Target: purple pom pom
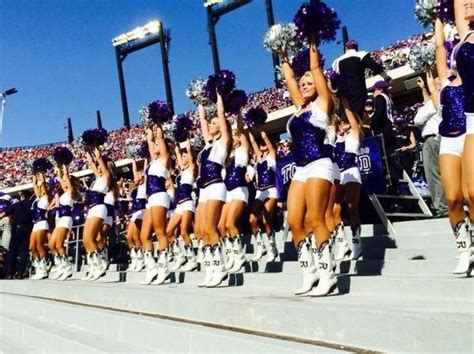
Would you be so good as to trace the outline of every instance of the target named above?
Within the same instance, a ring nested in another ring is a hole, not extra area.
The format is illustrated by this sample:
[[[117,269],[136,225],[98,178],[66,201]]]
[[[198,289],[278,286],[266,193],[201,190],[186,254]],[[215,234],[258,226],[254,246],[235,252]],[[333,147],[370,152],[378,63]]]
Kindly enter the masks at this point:
[[[245,91],[241,90],[233,90],[228,96],[224,98],[224,105],[226,112],[233,114],[237,114],[246,104],[248,99],[246,94]]]
[[[336,33],[340,26],[340,21],[335,10],[329,7],[323,2],[319,0],[310,0],[309,3],[304,3],[296,13],[293,20],[297,28],[297,38],[301,40],[308,38],[312,35],[315,37],[316,43],[330,42],[336,40]]]
[[[174,136],[175,140],[179,142],[182,142],[188,139],[190,130],[192,129],[193,125],[193,123],[191,119],[184,115],[179,115],[175,121],[175,125]]]
[[[231,93],[235,86],[236,81],[235,74],[228,70],[222,70],[217,73],[209,76],[206,82],[204,89],[204,93],[206,97],[210,100],[215,103],[217,102],[217,97],[216,90],[224,98]]]
[[[37,158],[33,163],[33,173],[37,173],[42,172],[40,173],[45,173],[53,168],[53,166],[51,162],[46,158]]]
[[[264,125],[266,121],[268,116],[266,111],[262,108],[258,107],[257,108],[253,108],[249,109],[245,115],[244,120],[247,126],[250,127],[257,127],[262,126]]]
[[[147,141],[143,141],[137,151],[138,156],[141,158],[145,159],[149,159],[150,157],[149,149]]]
[[[454,13],[454,1],[452,0],[438,0],[436,6],[436,13],[438,17],[444,23],[449,23],[454,24],[455,20]]]
[[[72,153],[67,147],[63,146],[59,146],[57,147],[56,147],[53,153],[53,158],[55,161],[57,165],[68,165],[72,162],[73,158],[74,158]]]
[[[153,102],[148,105],[148,120],[153,123],[160,124],[167,122],[171,119],[173,115],[169,106],[167,103],[159,100]]]
[[[308,71],[310,70],[310,65],[309,50],[308,48],[298,53],[292,60],[292,61],[291,65],[295,73],[296,77],[300,78],[301,77]],[[320,53],[319,52],[320,63],[319,63],[322,70],[324,68],[325,60],[324,56]]]
[[[93,147],[97,147],[104,144],[107,140],[107,136],[108,134],[106,130],[97,128],[95,129],[91,129],[84,131],[81,137],[82,141],[85,146]]]

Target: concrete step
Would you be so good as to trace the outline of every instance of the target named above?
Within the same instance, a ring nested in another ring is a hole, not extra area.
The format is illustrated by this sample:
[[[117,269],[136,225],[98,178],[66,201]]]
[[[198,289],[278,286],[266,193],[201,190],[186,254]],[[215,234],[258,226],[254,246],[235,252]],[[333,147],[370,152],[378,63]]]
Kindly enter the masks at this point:
[[[394,286],[392,292],[379,292],[380,288],[372,287],[383,278],[372,279],[364,285],[373,289],[366,294],[352,294],[345,296],[332,296],[317,299],[291,296],[288,290],[287,278],[276,279],[280,287],[267,288],[258,283],[254,286],[211,289],[198,289],[192,284],[156,286],[147,287],[128,283],[87,283],[76,281],[61,283],[49,281],[0,281],[0,291],[4,292],[51,298],[96,306],[105,306],[109,308],[184,319],[241,328],[250,331],[262,331],[329,343],[337,343],[367,350],[421,352],[464,352],[471,351],[473,344],[473,314],[472,299],[468,302],[451,287],[445,286],[444,297],[434,298],[427,296],[431,290],[425,282],[421,283],[419,296],[406,296]],[[393,279],[394,284],[403,288],[402,279]],[[265,273],[262,278],[272,276]],[[175,333],[169,338],[177,338]]]
[[[414,297],[423,296],[431,298],[444,299],[447,291],[456,295],[458,299],[472,300],[473,283],[471,278],[460,278],[448,274],[429,276],[422,274],[400,275],[387,275],[379,277],[342,274],[338,276],[338,282],[339,292],[343,294],[391,294],[396,293],[401,295]],[[302,276],[300,272],[288,273],[240,273],[232,274],[222,283],[221,287],[260,287],[274,290],[281,289],[284,283],[284,290],[288,295],[301,286]],[[139,284],[145,279],[145,273],[128,273],[110,271],[94,283],[118,283],[123,282],[135,284]],[[205,276],[203,272],[189,272],[185,273],[173,273],[167,283],[178,287],[185,286],[197,286]],[[84,277],[86,273],[76,273],[70,282],[78,282]],[[45,282],[55,282],[47,280]]]
[[[182,352],[192,353],[201,352],[234,352],[237,346],[240,352],[273,353],[308,353],[321,350],[335,352],[333,349],[271,338],[240,333],[238,332],[167,320],[149,316],[138,315],[123,311],[114,311],[98,308],[12,295],[1,295],[2,305],[15,310],[2,317],[8,325],[8,333],[10,328],[22,330],[22,338],[25,343],[35,343],[36,351],[52,348],[56,351],[101,352],[152,352],[159,353]]]
[[[422,260],[426,259],[435,260],[442,260],[446,261],[455,259],[457,252],[454,247],[449,248],[443,247],[433,247],[426,249],[410,248],[394,249],[373,247],[375,248],[365,248],[362,257],[367,260],[371,259],[374,260],[401,260],[405,259],[410,260]]]
[[[428,220],[417,220],[397,222],[393,223],[395,229],[397,233],[397,237],[400,236],[416,234],[444,233],[451,236],[452,232],[448,218],[435,218]]]

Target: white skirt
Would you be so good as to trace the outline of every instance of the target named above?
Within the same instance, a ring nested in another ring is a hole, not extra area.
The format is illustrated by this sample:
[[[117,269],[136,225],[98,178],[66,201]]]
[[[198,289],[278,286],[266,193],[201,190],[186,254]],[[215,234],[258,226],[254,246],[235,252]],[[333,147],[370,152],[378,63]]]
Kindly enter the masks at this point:
[[[100,218],[104,221],[107,217],[107,209],[105,205],[104,204],[100,204],[94,206],[88,211],[87,218],[91,218],[95,217]]]
[[[59,218],[56,223],[56,227],[58,227],[65,228],[69,230],[71,229],[73,224],[73,220],[71,216],[63,216]]]
[[[353,167],[348,169],[341,172],[341,185],[344,185],[348,183],[355,183],[362,184],[362,182],[360,172],[358,167]]]
[[[464,134],[458,137],[441,137],[439,155],[453,155],[461,157],[463,153],[464,147],[464,143],[466,134]]]
[[[145,211],[143,208],[142,210],[136,211],[133,213],[130,219],[131,221],[135,222],[137,220],[142,220],[144,216]]]
[[[159,206],[164,208],[169,209],[170,205],[170,197],[168,193],[164,192],[160,192],[152,194],[148,198],[148,199],[146,207],[148,209]]]
[[[33,225],[33,229],[32,230],[33,232],[40,231],[44,230],[49,231],[49,225],[47,221],[46,220],[42,220],[37,222]]]
[[[233,200],[238,200],[243,201],[247,204],[248,204],[249,194],[248,188],[244,186],[239,187],[232,189],[234,190],[228,191],[227,190],[226,198],[226,202],[230,202]]]
[[[177,206],[174,212],[177,214],[182,215],[184,212],[189,211],[194,213],[195,211],[195,204],[193,200],[187,200],[187,201],[177,204]]]
[[[296,180],[301,182],[306,183],[309,178],[315,178],[324,179],[332,183],[334,182],[333,173],[333,161],[329,158],[323,158],[312,162],[304,167],[296,166],[295,172],[292,180]]]
[[[209,200],[216,200],[224,202],[226,201],[226,187],[224,183],[222,182],[217,182],[219,183],[214,183],[204,188],[200,189],[199,199],[199,203],[205,203]]]

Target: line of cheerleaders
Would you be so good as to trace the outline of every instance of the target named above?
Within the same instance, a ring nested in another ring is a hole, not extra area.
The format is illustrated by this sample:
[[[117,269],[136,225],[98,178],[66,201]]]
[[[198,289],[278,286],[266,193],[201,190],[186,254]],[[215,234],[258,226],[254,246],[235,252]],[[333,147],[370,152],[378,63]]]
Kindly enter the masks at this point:
[[[255,240],[254,260],[259,260],[267,253],[267,261],[273,261],[278,256],[273,225],[273,215],[277,201],[275,182],[276,152],[264,130],[259,129],[259,138],[244,131],[241,117],[237,117],[232,125],[227,118],[222,98],[218,95],[217,117],[206,117],[205,107],[199,106],[201,130],[207,146],[194,159],[189,141],[184,148],[175,149],[180,174],[176,179],[175,193],[176,209],[168,216],[171,202],[170,163],[171,155],[160,124],[147,127],[146,134],[150,156],[142,172],[133,164],[136,188],[133,192],[133,210],[127,233],[131,256],[130,271],[145,270],[143,284],[164,284],[172,271],[194,271],[200,262],[205,273],[199,287],[217,287],[231,272],[238,272],[247,261],[242,247],[239,221],[249,199],[248,183],[253,178],[248,168],[250,150],[256,155],[256,196],[251,208],[249,223]],[[286,54],[282,51],[282,66],[289,93],[297,111],[288,121],[287,130],[291,137],[296,169],[288,191],[287,204],[287,218],[303,276],[302,286],[294,292],[298,295],[324,296],[336,289],[335,261],[346,257],[357,259],[361,254],[360,224],[357,207],[361,184],[356,158],[361,137],[359,119],[351,110],[346,100],[332,90],[319,66],[319,56],[316,44],[310,40],[310,70],[297,81]],[[438,100],[434,81],[429,74],[428,81],[433,100],[441,112],[441,167],[449,204],[449,216],[457,242],[459,260],[454,273],[467,273],[471,258],[471,239],[467,225],[473,220],[474,180],[474,37],[472,28],[464,26],[460,32],[463,38],[456,48],[452,62],[457,64],[457,70],[449,69],[456,75],[442,87]],[[107,269],[106,236],[113,222],[114,205],[118,190],[114,177],[114,164],[103,157],[99,148],[86,152],[88,162],[97,177],[87,193],[88,211],[83,233],[83,241],[89,267],[85,280],[93,281],[104,275]],[[72,225],[71,210],[78,190],[64,165],[58,175],[64,192],[59,199],[59,218],[49,242],[49,249],[55,256],[55,274],[50,276],[64,281],[73,273],[62,246]],[[30,245],[36,280],[47,277],[44,242],[48,228],[46,217],[50,196],[44,175],[40,174],[33,179],[37,199],[34,205],[34,226]],[[352,232],[352,247],[348,244],[341,219],[341,204],[347,202]],[[449,77],[443,45],[437,45],[437,65],[442,79]],[[197,256],[192,246],[191,233],[199,240]],[[442,24],[438,21],[436,28],[437,41],[441,41]],[[153,232],[158,240],[157,258],[154,257]],[[465,220],[463,201],[469,206],[470,218]],[[192,196],[196,184],[199,196],[197,206]]]

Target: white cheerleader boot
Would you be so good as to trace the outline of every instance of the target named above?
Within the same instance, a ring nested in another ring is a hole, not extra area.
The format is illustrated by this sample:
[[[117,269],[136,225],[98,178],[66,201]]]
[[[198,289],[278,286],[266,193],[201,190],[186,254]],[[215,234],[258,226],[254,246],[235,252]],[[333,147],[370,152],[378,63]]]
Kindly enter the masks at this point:
[[[66,255],[65,255],[61,257],[61,267],[62,271],[57,280],[64,281],[69,278],[72,277],[73,273],[72,265],[70,263]]]
[[[43,258],[39,260],[37,260],[36,272],[35,275],[31,277],[31,279],[36,280],[40,280],[44,279],[48,277],[47,265],[46,260],[47,259]]]
[[[472,241],[470,233],[468,228],[468,224],[463,220],[456,225],[455,236],[457,248],[458,256],[457,255],[458,262],[454,270],[453,269],[453,274],[467,274],[470,268],[472,260],[472,253],[471,249]]]
[[[213,261],[213,257],[211,247],[212,246],[208,245],[204,247],[203,252],[203,260],[202,264],[205,270],[205,276],[204,280],[200,283],[199,282],[198,287],[206,287],[211,281],[213,277],[214,268],[212,265]]]
[[[171,271],[175,271],[179,269],[185,264],[186,260],[186,258],[181,249],[178,242],[176,240],[171,246],[171,250],[173,254],[174,261],[173,265],[169,267],[170,272]]]
[[[228,236],[224,238],[225,258],[225,269],[230,270],[233,266],[234,262],[233,247],[233,242],[234,240]]]
[[[262,258],[267,252],[263,238],[261,233],[260,231],[256,234],[254,235],[255,239],[255,254],[253,258],[253,261],[258,261],[262,259]]]
[[[337,286],[337,280],[335,274],[333,270],[333,262],[331,250],[329,241],[326,241],[319,247],[318,252],[318,256],[319,260],[318,264],[319,280],[318,285],[307,295],[314,297],[326,296],[333,292]]]
[[[201,238],[198,242],[197,258],[197,262],[199,263],[203,263],[204,257],[203,245],[203,241]]]
[[[341,223],[337,225],[335,232],[336,233],[335,240],[335,244],[336,248],[334,256],[334,260],[338,261],[342,260],[347,257],[351,254],[351,251],[348,244],[346,234],[345,236],[344,226],[342,222]]]
[[[145,267],[146,271],[145,279],[141,284],[145,285],[149,285],[156,278],[158,274],[158,268],[157,270],[155,259],[154,259],[152,251],[145,251],[144,258]]]
[[[229,271],[233,273],[237,272],[245,265],[246,261],[246,259],[242,245],[241,238],[239,234],[233,241],[233,246],[232,250],[233,254],[233,265],[231,269]]]
[[[135,248],[133,246],[130,250],[130,261],[129,265],[126,270],[128,272],[134,272],[136,267],[137,259],[137,253]]]
[[[355,232],[353,230],[352,235],[352,245],[351,260],[355,260],[359,259],[362,254],[363,248],[360,233],[361,235],[361,227],[359,224],[359,226]]]
[[[317,268],[313,258],[311,246],[307,239],[300,241],[297,247],[298,257],[298,262],[301,270],[303,274],[303,283],[301,287],[294,292],[295,295],[302,295],[307,293],[312,290],[313,286],[317,282],[319,278]]]
[[[198,265],[196,258],[196,257],[192,248],[190,244],[189,246],[185,246],[185,250],[186,262],[182,268],[180,269],[185,272],[190,271],[197,269]]]
[[[168,264],[168,251],[164,250],[160,251],[158,261],[155,267],[159,270],[158,271],[157,277],[153,284],[158,285],[164,284],[165,281],[169,278],[170,274],[170,272]]]
[[[95,281],[106,274],[106,262],[104,258],[103,257],[105,256],[97,251],[92,254],[92,262],[94,266],[93,276],[88,280],[90,281]]]
[[[142,248],[138,248],[140,249],[136,250],[136,260],[135,267],[133,271],[136,272],[141,272],[145,266],[143,249]]]
[[[94,265],[92,259],[92,253],[88,252],[86,255],[87,262],[88,268],[86,275],[82,280],[87,281],[89,281],[92,277],[94,273]]]
[[[275,233],[273,232],[269,234],[266,234],[267,242],[267,255],[266,262],[274,262],[278,255],[278,251],[276,246]]]
[[[51,268],[49,274],[49,279],[53,279],[54,280],[58,278],[61,274],[61,259],[58,254],[55,254],[53,258],[54,265]]]
[[[224,259],[220,244],[213,246],[213,255],[212,262],[213,272],[211,281],[205,286],[210,287],[216,287],[222,283],[222,282],[228,275],[224,268]]]

